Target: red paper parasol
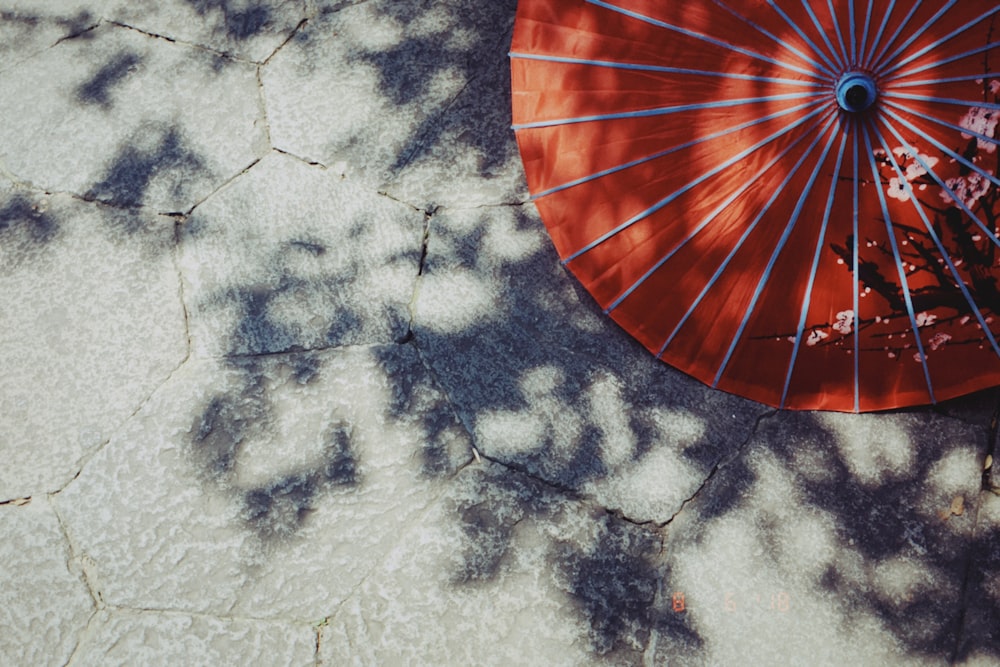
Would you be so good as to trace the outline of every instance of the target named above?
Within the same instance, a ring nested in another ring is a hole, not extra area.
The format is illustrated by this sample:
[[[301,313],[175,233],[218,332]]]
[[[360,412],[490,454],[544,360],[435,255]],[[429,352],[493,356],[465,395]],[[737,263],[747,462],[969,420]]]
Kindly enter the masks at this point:
[[[997,123],[1000,118],[1000,23],[1000,3],[971,0],[940,2],[807,1],[520,0],[512,48],[513,121],[532,196],[564,262],[610,316],[660,359],[715,387],[784,408],[864,411],[935,402],[1000,383],[1000,289]]]

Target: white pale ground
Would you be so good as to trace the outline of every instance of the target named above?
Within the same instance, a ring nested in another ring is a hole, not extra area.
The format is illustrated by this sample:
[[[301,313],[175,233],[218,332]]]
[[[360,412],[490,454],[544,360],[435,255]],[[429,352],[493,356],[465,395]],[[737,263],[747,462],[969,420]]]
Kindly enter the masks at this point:
[[[517,152],[508,140],[509,76],[504,65],[507,45],[499,38],[488,53],[483,53],[472,32],[477,29],[495,36],[498,25],[510,25],[512,15],[492,4],[466,0],[456,3],[402,3],[395,0],[376,0],[349,7],[311,22],[267,65],[262,74],[272,140],[276,148],[325,165],[371,188],[383,189],[420,208],[522,201],[527,197]]]
[[[905,608],[918,594],[941,608],[916,610],[930,615],[920,619],[910,616],[917,632],[921,623],[948,623],[947,613],[957,614],[963,593],[964,568],[946,569],[935,564],[936,550],[967,541],[975,528],[982,460],[973,428],[953,420],[913,414],[895,416],[824,414],[819,416],[839,449],[838,453],[794,425],[801,417],[770,421],[741,454],[753,482],[741,488],[738,508],[710,521],[699,520],[699,503],[727,493],[727,488],[710,489],[670,525],[674,535],[665,559],[673,564],[670,586],[686,596],[688,621],[702,639],[704,664],[929,664],[940,664],[940,658],[912,652],[897,636],[898,631],[870,605],[857,603],[856,596],[877,600],[888,609]],[[865,559],[851,537],[842,533],[844,518],[833,513],[847,509],[853,514],[847,518],[877,527],[880,523],[907,525],[904,548],[885,558]],[[818,501],[806,495],[811,485],[835,481],[847,496],[853,485],[875,494],[881,489],[899,489],[899,481],[910,481],[893,506],[839,506],[836,494]],[[921,478],[913,478],[912,444],[900,436],[905,428],[923,432],[926,444],[948,452]],[[798,457],[792,467],[778,458],[771,448],[787,449]],[[970,503],[959,516],[948,513],[956,495]],[[845,479],[833,477],[840,462],[853,474]],[[836,590],[828,582],[831,570],[839,577]],[[657,654],[669,658],[669,643]],[[739,485],[740,480],[722,477],[721,481]]]
[[[512,461],[551,481],[569,485],[636,520],[666,522],[701,485],[711,467],[686,455],[688,448],[707,442],[717,460],[737,449],[758,416],[766,413],[768,408],[685,381],[663,364],[649,364],[649,353],[635,345],[624,344],[621,332],[580,295],[565,272],[560,271],[536,214],[521,207],[500,206],[477,209],[450,209],[433,216],[426,265],[414,304],[414,331],[453,400],[461,407],[471,405],[465,418],[483,452],[502,461]],[[593,454],[600,462],[576,459],[581,439],[596,432]],[[656,446],[642,452],[634,423],[643,421]],[[636,377],[629,368],[647,369],[648,375]]]
[[[320,639],[320,664],[326,667],[385,664],[466,665],[538,665],[555,666],[620,664],[615,656],[602,657],[592,652],[586,620],[574,613],[574,600],[560,584],[552,555],[555,543],[586,549],[601,522],[602,510],[558,496],[533,497],[530,489],[511,490],[483,480],[490,475],[510,474],[496,465],[473,465],[462,472],[445,495],[414,525],[409,528],[323,629]],[[477,509],[502,516],[507,506],[535,506],[510,518],[512,534],[495,572],[477,573],[468,553],[470,538],[461,520],[466,512]]]
[[[187,356],[179,278],[173,256],[173,220],[141,213],[120,211],[63,196],[38,196],[16,188],[0,189],[0,209],[19,205],[53,225],[50,241],[34,241],[28,228],[37,218],[14,221],[0,248],[0,293],[4,294],[3,334],[0,343],[3,371],[0,376],[0,440],[4,461],[0,469],[0,501],[58,490],[78,472],[82,459],[106,441]]]
[[[255,66],[223,60],[201,49],[150,37],[106,22],[83,38],[65,41],[0,74],[0,118],[0,161],[17,179],[51,191],[66,191],[107,200],[146,205],[165,212],[186,211],[260,157],[269,148]],[[92,84],[104,68],[119,63],[133,63],[104,88]],[[136,181],[149,180],[141,190],[122,194],[113,181],[116,174]],[[92,99],[95,90],[106,96],[104,101]]]
[[[412,208],[370,191],[334,173],[274,152],[231,185],[218,192],[198,208],[184,226],[180,246],[180,267],[184,275],[194,354],[200,356],[285,351],[294,347],[310,349],[349,344],[391,342],[405,336],[410,318],[408,307],[417,277],[424,231],[424,216]]]
[[[225,619],[172,612],[144,612],[106,609],[97,613],[74,656],[73,667],[101,667],[114,664],[169,665],[184,665],[188,667],[216,667],[220,665],[250,665],[263,663],[293,667],[307,667],[315,664],[315,630],[308,625],[277,621],[260,621],[252,619]]]
[[[306,381],[295,371],[296,355],[271,357],[250,371],[218,361],[188,362],[57,498],[73,543],[95,563],[95,586],[107,604],[135,608],[170,609],[214,615],[316,621],[333,613],[377,564],[378,554],[386,553],[443,489],[443,481],[422,474],[421,445],[427,439],[422,429],[444,399],[433,388],[414,352],[407,348],[348,348],[318,355]],[[274,515],[256,528],[246,506],[247,494],[296,475],[319,478],[306,521],[297,527],[293,508],[282,507],[281,492],[272,490]],[[330,435],[346,428],[356,468],[356,485],[323,485],[322,477],[329,462]],[[443,426],[448,460],[469,460],[468,442],[453,418]],[[210,447],[233,445],[231,469],[213,468]],[[421,398],[412,410],[398,412],[402,377]],[[264,386],[261,404],[249,404],[247,382]],[[233,402],[228,410],[212,412],[211,405],[218,400]],[[240,432],[240,424],[252,424],[251,430]]]
[[[94,601],[81,578],[69,570],[70,552],[58,520],[47,499],[38,498],[22,506],[8,505],[0,506],[0,534],[5,536],[0,542],[0,613],[0,665],[65,665],[93,611]]]
[[[967,609],[961,640],[973,640],[969,664],[993,664],[1000,583],[994,553],[1000,504],[978,488],[995,396],[953,420],[927,410],[867,416],[784,414],[710,389],[654,361],[601,313],[561,266],[527,196],[509,123],[506,57],[513,0],[163,0],[0,0],[0,211],[0,372],[0,664],[361,664],[507,665],[700,664],[922,664],[951,647],[919,653],[901,635],[933,630]],[[859,521],[876,533],[905,526],[902,545],[884,558],[868,556],[846,527]],[[928,600],[916,622],[898,614],[913,599]],[[970,562],[962,551],[976,528],[984,536]],[[969,590],[963,595],[960,564],[972,562]],[[686,595],[685,612],[670,609],[674,592]],[[647,555],[634,547],[645,535],[657,548]],[[104,20],[83,38],[59,40]]]
[[[263,62],[286,41],[306,14],[306,0],[285,0],[263,3],[258,0],[228,0],[224,2],[180,0],[159,0],[154,3],[138,3],[128,0],[98,0],[103,17],[180,42],[188,42],[241,58],[257,62]]]

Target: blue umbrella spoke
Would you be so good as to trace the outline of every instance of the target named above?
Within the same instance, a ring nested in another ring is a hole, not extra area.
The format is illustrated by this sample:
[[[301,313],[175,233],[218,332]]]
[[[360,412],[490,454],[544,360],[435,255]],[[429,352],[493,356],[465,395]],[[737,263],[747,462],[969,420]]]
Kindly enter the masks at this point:
[[[795,129],[825,109],[819,107],[796,121],[750,147],[729,158],[719,165],[691,181],[650,207],[629,219],[570,255],[562,263],[567,264],[638,222],[653,214],[696,186],[736,164],[766,145]]]
[[[722,71],[702,70],[602,60],[596,60],[557,56],[511,52],[509,56],[516,59],[550,62],[565,64],[577,64],[626,70],[725,78],[729,79],[744,80],[814,88],[827,88],[832,90],[832,84],[776,77],[749,75]]]
[[[877,33],[869,46],[869,50],[866,56],[864,56],[864,63],[867,63],[866,68],[870,68],[873,58],[874,53],[877,47],[882,41],[882,37],[886,28],[891,15],[896,5],[896,1],[892,0],[888,5]]]
[[[936,403],[928,366],[919,334],[911,294],[890,217],[884,191],[881,187],[876,187],[885,223],[888,238],[896,265],[902,294],[916,342],[931,403]],[[873,180],[877,184],[881,182],[870,135],[866,127],[864,138]]]
[[[828,66],[816,60],[809,55],[768,30],[762,26],[746,17],[724,3],[720,0],[713,0],[714,3],[742,21],[749,25],[772,40],[777,44],[801,58],[817,69],[817,72],[821,72],[831,78],[835,76],[835,71]]]
[[[903,125],[931,144],[963,165],[974,171],[994,184],[1000,186],[1000,179],[982,169],[975,164],[938,141],[930,135],[922,131],[914,125],[889,109],[884,109],[885,113],[889,115]]]
[[[719,138],[723,137],[760,124],[816,106],[820,102],[814,101],[751,120],[715,133],[705,135],[693,140],[647,156],[581,177],[538,193],[532,196],[534,200],[622,171],[666,156],[679,151]]]
[[[886,90],[881,93],[882,97],[893,99],[901,99],[914,101],[929,102],[955,106],[970,107],[976,107],[994,110],[1000,110],[1000,104],[962,99],[952,98],[945,98],[934,96],[895,92],[892,90]]]
[[[852,263],[853,293],[853,307],[855,315],[854,352],[854,384],[855,412],[860,412],[860,336],[856,325],[860,320],[860,286],[859,267],[860,242],[859,225],[860,191],[859,125],[856,121],[853,125],[853,210],[853,252]]]
[[[864,26],[862,33],[862,39],[859,50],[857,51],[856,60],[859,65],[864,58],[869,32],[873,15],[874,4],[874,0],[869,0]],[[853,2],[849,3],[853,5]]]
[[[830,58],[804,31],[796,22],[789,17],[787,13],[778,6],[774,0],[767,0],[768,3],[785,21],[813,50],[823,61],[831,71],[836,71],[843,68],[833,62]]]
[[[932,51],[979,23],[1000,11],[1000,5],[997,5],[977,18],[956,29],[947,35],[922,48],[897,62],[887,69],[884,70],[880,73],[884,76],[902,67],[927,53]],[[958,0],[952,0],[933,17],[917,34],[918,35],[924,31],[931,25],[949,8]],[[890,61],[898,55],[894,53]]]
[[[872,57],[872,62],[879,63],[890,47],[899,37],[905,27],[921,5],[921,0],[914,1],[909,12],[903,20],[896,28],[892,36],[888,39],[884,40],[882,48]]]
[[[721,379],[740,341],[770,278],[774,268],[792,233],[800,217],[806,201],[811,193],[816,181],[837,136],[837,132],[831,132],[828,140],[805,187],[800,195],[792,214],[759,280],[742,320],[718,369],[712,386],[716,387]],[[831,128],[829,123],[817,137],[817,141]],[[815,141],[807,153],[815,147]]]
[[[610,304],[605,310],[605,314],[609,314],[643,284],[678,252],[682,249],[741,196],[761,179],[771,168],[782,160],[814,130],[824,121],[827,116],[823,116],[806,129],[791,143],[752,176],[744,180],[743,185],[733,192],[694,227],[692,231],[671,250],[663,256],[642,276],[631,285]]]
[[[885,81],[890,82],[922,72],[940,67],[961,59],[1000,47],[1000,42],[993,42],[942,60],[937,60],[931,63],[885,78]],[[982,74],[979,78],[983,78]]]
[[[810,18],[833,57],[837,64],[839,69],[843,69],[847,66],[841,54],[833,44],[826,33],[810,3],[809,0],[801,0],[802,4],[809,14]]]
[[[881,144],[885,150],[899,178],[934,244],[944,260],[958,287],[998,356],[1000,356],[1000,348],[973,298],[951,258],[950,254],[941,241],[926,213],[923,205],[919,200],[905,176],[904,172],[889,149],[884,136],[876,129]],[[911,155],[918,155],[917,151],[905,141],[898,131],[886,120],[882,117],[881,121],[892,134]],[[927,166],[920,160],[921,166],[931,173]],[[940,183],[940,179],[935,174],[934,178]]]
[[[790,358],[779,407],[784,408],[786,402],[808,315],[811,304],[811,296],[819,266],[822,250],[825,244],[827,229],[833,207],[838,179],[841,170],[847,143],[847,133],[842,133],[841,143],[831,181],[830,190],[820,228],[811,268],[804,295],[791,358]]]
[[[852,54],[848,52],[840,24],[837,17],[837,13],[833,6],[833,0],[827,0],[827,4],[838,40],[843,60],[850,66],[852,59]],[[849,3],[851,15],[851,29],[853,34],[853,2]]]
[[[817,72],[782,61],[723,41],[682,27],[664,22],[634,11],[623,8],[603,0],[586,0],[587,2],[641,21],[662,28],[722,47],[734,52],[738,52],[756,59],[773,64],[817,78],[822,78]]]
[[[1000,239],[997,239],[995,230],[989,229],[958,195],[952,188],[948,187],[940,177],[920,156],[918,152],[911,152],[917,162],[931,177],[977,225],[996,246],[1000,249]],[[908,144],[896,133],[895,129],[889,126],[894,135],[900,139],[901,143],[908,146]],[[890,111],[886,110],[891,117],[899,121],[899,117]]]
[[[939,20],[943,16],[944,16],[958,0],[951,0],[941,8],[920,28],[910,35],[911,36],[890,55],[870,64],[873,69],[877,69],[899,57],[907,48]]]
[[[742,248],[747,239],[767,213],[799,169],[836,119],[833,111],[823,118],[830,118],[813,141],[796,163],[788,172],[782,182],[775,190],[762,209],[749,224],[735,244],[733,248],[699,294],[663,344],[656,356],[661,357],[708,293],[715,285],[734,257]]]
[[[969,81],[981,81],[985,78],[983,73],[949,77],[900,82],[898,79],[910,75],[906,73],[893,78],[890,82],[886,82],[885,89],[890,90],[909,87],[928,86],[932,86],[947,83],[953,83]],[[976,104],[972,102],[968,104]]]
[[[513,125],[511,129],[518,130],[549,127],[588,122],[615,120],[669,115],[682,112],[735,107],[766,102],[792,101],[813,98],[827,94],[822,92],[802,92],[758,97],[727,100],[716,100],[709,102],[662,107],[648,109],[547,120]]]
[[[986,135],[976,131],[909,108],[906,106],[898,103],[888,102],[887,106],[894,108],[950,129],[957,131],[961,134],[967,135],[972,138],[994,144],[1000,145],[1000,139]],[[894,115],[889,109],[885,109],[885,112]],[[920,135],[924,136],[925,132]]]

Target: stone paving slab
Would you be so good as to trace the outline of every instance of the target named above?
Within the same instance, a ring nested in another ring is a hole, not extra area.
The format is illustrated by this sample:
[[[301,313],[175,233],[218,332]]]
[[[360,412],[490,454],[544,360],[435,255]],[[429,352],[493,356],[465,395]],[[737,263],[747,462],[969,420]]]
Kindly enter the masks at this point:
[[[174,260],[174,221],[160,216],[102,206],[63,195],[49,195],[0,183],[0,288],[4,301],[0,356],[4,359],[0,382],[0,437],[5,465],[0,466],[0,501],[59,490],[76,474],[82,461],[106,441],[188,355],[180,279]]]
[[[1000,392],[992,390],[937,406],[863,416],[781,412],[707,388],[656,361],[607,319],[560,265],[526,192],[509,118],[508,48],[515,0],[168,0],[145,7],[121,0],[0,0],[0,476],[0,664],[441,665],[997,664],[1000,660],[1000,484],[994,476]]]
[[[304,667],[315,664],[315,634],[310,625],[186,615],[175,612],[156,612],[103,609],[95,615],[70,664],[76,667],[139,664],[170,664],[211,667],[218,665],[257,664],[265,656],[268,663]]]
[[[160,212],[185,212],[267,152],[267,137],[255,66],[226,59],[205,50],[156,38],[110,23],[104,23],[74,39],[65,40],[0,75],[0,113],[6,120],[0,127],[0,163],[19,180],[46,191],[63,191],[125,207],[148,206]]]
[[[183,275],[195,356],[260,354],[343,345],[389,343],[406,337],[410,316],[408,306],[416,283],[424,234],[424,215],[410,207],[380,196],[339,175],[283,154],[271,153],[242,177],[200,205],[181,229],[179,265]]]

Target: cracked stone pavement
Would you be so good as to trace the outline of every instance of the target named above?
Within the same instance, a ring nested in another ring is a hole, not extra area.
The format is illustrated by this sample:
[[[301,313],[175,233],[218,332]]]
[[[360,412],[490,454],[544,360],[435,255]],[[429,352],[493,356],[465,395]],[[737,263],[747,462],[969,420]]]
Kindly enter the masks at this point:
[[[0,629],[1,665],[870,665],[991,665],[1000,662],[1000,503],[992,470],[1000,392],[989,391],[939,406],[872,415],[780,412],[712,390],[657,362],[606,318],[561,267],[528,198],[509,120],[508,47],[515,0],[0,0]]]

